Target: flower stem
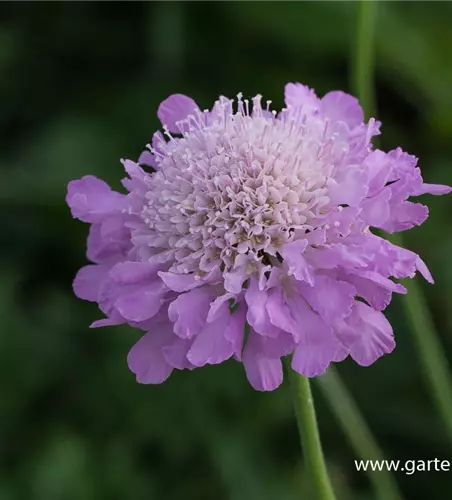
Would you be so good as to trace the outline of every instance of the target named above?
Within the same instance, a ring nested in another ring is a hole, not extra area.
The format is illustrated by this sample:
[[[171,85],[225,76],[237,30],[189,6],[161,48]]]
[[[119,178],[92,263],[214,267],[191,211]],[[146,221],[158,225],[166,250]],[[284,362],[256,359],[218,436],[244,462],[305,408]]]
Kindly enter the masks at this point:
[[[448,364],[425,299],[418,283],[413,280],[404,280],[404,285],[408,291],[407,296],[403,298],[406,316],[411,327],[423,372],[438,411],[442,419],[450,441],[452,444],[452,381]],[[390,241],[397,245],[404,246],[400,235],[392,235]]]
[[[452,442],[452,380],[447,362],[427,304],[419,284],[413,280],[405,280],[404,284],[409,291],[403,302],[407,319],[411,327],[419,357],[426,380],[431,392],[438,411],[442,419],[451,442]],[[352,71],[352,84],[356,95],[360,101],[367,117],[375,115],[375,103],[373,79],[374,61],[374,34],[376,2],[371,0],[357,2],[358,7],[357,34]],[[403,246],[403,237],[399,234],[386,236],[390,242],[399,246]]]
[[[335,500],[335,496],[330,482],[322,450],[316,417],[313,399],[310,387],[309,379],[298,374],[289,367],[288,370],[290,374],[291,382],[292,392],[301,444],[303,451],[306,469],[309,477],[311,478],[315,494],[315,500]]]
[[[373,81],[374,67],[375,62],[374,53],[374,30],[375,26],[376,2],[372,0],[361,0],[357,2],[357,26],[351,70],[351,83],[355,93],[359,100],[367,118],[375,115],[375,97]]]
[[[360,411],[334,367],[330,367],[327,373],[322,376],[317,378],[316,381],[319,386],[337,418],[349,442],[360,459],[365,460],[384,461],[384,456],[364,419],[360,413]],[[377,473],[369,473],[369,479],[373,485],[378,497],[382,500],[403,500],[395,479],[387,469],[383,469]]]

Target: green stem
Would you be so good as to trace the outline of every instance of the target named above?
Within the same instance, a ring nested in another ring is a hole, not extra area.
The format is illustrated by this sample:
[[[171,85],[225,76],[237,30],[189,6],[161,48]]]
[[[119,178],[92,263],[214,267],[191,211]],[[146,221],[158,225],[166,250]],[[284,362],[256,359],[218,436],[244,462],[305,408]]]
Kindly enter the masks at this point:
[[[289,367],[294,405],[304,458],[306,470],[312,481],[316,500],[335,500],[335,496],[330,482],[325,463],[320,440],[313,399],[308,378],[299,375]]]
[[[322,376],[317,378],[316,380],[325,396],[341,426],[349,442],[360,459],[365,460],[384,461],[384,456],[352,397],[334,367],[330,367],[327,373]],[[386,469],[382,469],[376,473],[370,473],[369,478],[378,496],[382,500],[403,500],[395,480],[391,473]]]
[[[355,93],[359,100],[367,118],[375,115],[375,97],[373,81],[374,68],[375,64],[374,51],[374,34],[375,26],[376,2],[371,0],[361,0],[357,2],[357,28],[352,61],[351,76],[351,83]]]
[[[411,327],[426,382],[432,394],[437,410],[443,421],[449,437],[452,443],[452,381],[447,361],[426,302],[419,284],[413,280],[406,280],[405,285],[409,292],[402,302],[404,306],[407,319]],[[354,62],[352,69],[352,82],[355,94],[359,99],[367,117],[375,115],[375,103],[373,79],[374,61],[374,41],[375,13],[377,5],[375,1],[359,1],[358,6],[358,20],[357,37],[355,45]],[[389,241],[398,246],[404,246],[402,234],[388,236]]]
[[[433,320],[419,284],[413,280],[404,280],[404,285],[408,291],[407,296],[402,299],[404,305],[406,316],[411,328],[423,372],[438,412],[443,420],[450,442],[452,442],[452,381],[446,357],[434,325]],[[391,235],[390,241],[395,244],[403,246],[402,238],[398,235]]]

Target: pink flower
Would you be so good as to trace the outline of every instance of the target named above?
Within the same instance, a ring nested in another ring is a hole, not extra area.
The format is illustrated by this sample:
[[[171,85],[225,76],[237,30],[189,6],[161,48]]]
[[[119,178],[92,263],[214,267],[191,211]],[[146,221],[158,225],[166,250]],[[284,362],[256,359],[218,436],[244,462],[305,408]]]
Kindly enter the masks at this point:
[[[249,382],[258,390],[274,390],[283,380],[281,357],[292,354],[292,368],[308,378],[324,373],[330,363],[351,356],[359,365],[368,366],[395,347],[392,329],[382,312],[391,300],[392,293],[406,293],[406,289],[391,278],[413,277],[418,270],[431,283],[431,276],[419,255],[394,245],[374,234],[371,227],[393,232],[406,230],[425,221],[428,208],[407,198],[425,193],[447,194],[450,187],[424,184],[415,158],[399,149],[386,153],[372,148],[371,138],[379,133],[379,123],[372,119],[366,125],[357,99],[337,90],[319,99],[312,90],[300,84],[288,84],[285,90],[286,108],[277,114],[261,104],[261,96],[254,97],[251,104],[239,94],[236,104],[222,96],[210,110],[202,111],[191,98],[176,94],[165,100],[157,111],[166,135],[156,132],[149,150],[142,153],[139,162],[123,161],[128,177],[122,181],[129,194],[114,193],[104,182],[90,175],[69,184],[67,199],[73,216],[91,224],[87,256],[93,263],[81,269],[73,282],[77,297],[96,302],[106,317],[92,326],[129,324],[147,332],[128,354],[129,366],[141,383],[162,383],[174,369],[190,369],[234,358],[243,363]],[[142,169],[142,165],[153,166],[153,171]]]

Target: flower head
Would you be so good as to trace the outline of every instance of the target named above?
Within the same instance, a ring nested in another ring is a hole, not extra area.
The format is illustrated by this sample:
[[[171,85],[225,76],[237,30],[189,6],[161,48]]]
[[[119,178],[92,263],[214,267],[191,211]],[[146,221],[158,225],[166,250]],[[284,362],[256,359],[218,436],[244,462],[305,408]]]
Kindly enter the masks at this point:
[[[322,374],[332,362],[341,361],[349,355],[364,367],[395,348],[392,329],[382,312],[391,300],[392,292],[405,293],[406,289],[391,278],[413,277],[418,270],[428,281],[433,281],[427,268],[417,254],[394,245],[372,232],[373,227],[391,233],[421,224],[428,216],[427,207],[407,200],[411,195],[449,193],[450,187],[424,184],[415,158],[398,148],[388,153],[372,149],[371,138],[379,133],[379,123],[372,119],[366,125],[357,99],[340,91],[331,92],[319,99],[312,90],[300,84],[287,84],[285,91],[286,107],[279,113],[270,110],[270,101],[263,105],[259,94],[249,102],[239,94],[236,102],[221,96],[211,110],[201,111],[192,98],[174,94],[161,103],[158,114],[165,131],[155,133],[149,149],[142,153],[138,162],[122,161],[128,177],[122,182],[129,194],[114,193],[102,180],[89,176],[69,183],[67,201],[74,217],[91,224],[87,255],[92,264],[81,269],[73,281],[77,297],[96,302],[106,317],[91,326],[129,324],[146,332],[128,355],[129,366],[141,383],[162,383],[174,369],[190,369],[234,358],[243,363],[251,385],[258,390],[274,390],[282,381],[281,357],[292,354],[292,369],[308,377]]]

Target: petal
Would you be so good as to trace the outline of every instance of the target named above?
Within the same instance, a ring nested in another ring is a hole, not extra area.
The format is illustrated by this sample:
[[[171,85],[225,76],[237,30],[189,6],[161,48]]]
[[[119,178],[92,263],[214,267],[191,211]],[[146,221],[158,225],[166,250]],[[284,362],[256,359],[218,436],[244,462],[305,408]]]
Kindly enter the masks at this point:
[[[89,223],[102,222],[106,216],[117,213],[120,213],[122,208],[125,197],[119,193],[112,191],[110,187],[103,181],[93,176],[86,176],[81,179],[72,181],[68,184],[68,188],[66,202],[70,206],[73,217]]]
[[[124,292],[124,288],[118,285],[107,275],[105,279],[101,284],[99,291],[98,299],[99,307],[104,314],[109,317],[115,317],[120,314],[115,307],[115,303],[119,296]]]
[[[416,262],[418,257],[415,253],[401,247],[397,246],[382,238],[368,232],[364,234],[355,241],[357,248],[361,247],[362,254],[367,255],[370,259],[367,266],[369,270],[375,271],[385,277],[393,277],[397,278],[414,277],[416,270]]]
[[[109,326],[116,326],[125,323],[125,319],[118,313],[114,313],[111,317],[95,321],[90,325],[90,328],[99,328]]]
[[[243,283],[247,276],[246,272],[246,268],[241,266],[231,271],[224,272],[224,286],[227,291],[231,293],[236,294],[241,292],[243,287]]]
[[[393,292],[397,293],[406,294],[406,289],[401,284],[395,283],[389,279],[374,271],[355,270],[353,273],[346,275],[345,279],[356,287],[358,295],[364,299],[376,310],[382,310],[390,303]]]
[[[287,106],[296,107],[303,107],[303,110],[307,112],[311,112],[319,107],[320,102],[316,95],[314,91],[308,87],[299,83],[288,83],[285,87],[285,102]]]
[[[202,331],[206,323],[207,315],[209,311],[210,304],[213,298],[213,290],[209,287],[203,287],[189,291],[178,296],[170,305],[168,311],[169,318],[174,324],[174,333],[182,338],[191,338]]]
[[[390,191],[384,188],[381,192],[372,198],[364,200],[361,206],[362,209],[361,216],[368,226],[381,227],[388,219],[390,215],[390,206],[389,201],[391,197]]]
[[[250,383],[255,390],[262,391],[270,391],[276,389],[282,383],[283,377],[282,363],[280,358],[270,358],[263,355],[260,351],[260,337],[252,332],[249,338],[243,354],[243,362],[247,377]]]
[[[117,245],[112,246],[105,242],[101,235],[101,224],[91,224],[87,241],[87,257],[90,261],[94,262],[99,263],[118,253]]]
[[[372,197],[379,193],[385,186],[391,173],[392,167],[391,161],[387,154],[380,150],[374,150],[368,155],[364,161],[364,166],[366,167],[369,177],[369,189],[368,196]]]
[[[158,275],[169,289],[178,292],[185,292],[190,290],[201,285],[200,280],[197,280],[194,274],[178,274],[170,272],[164,272],[160,271]]]
[[[137,382],[145,384],[158,384],[164,382],[169,376],[173,369],[166,361],[162,353],[162,348],[171,336],[171,325],[161,326],[160,331],[150,332],[146,334],[133,346],[128,355],[127,359],[130,370],[136,374]]]
[[[390,233],[408,230],[417,225],[421,225],[428,217],[428,208],[421,204],[404,201],[391,206],[391,216],[384,224],[380,226],[385,231]]]
[[[219,266],[215,266],[208,274],[199,279],[195,274],[179,274],[171,272],[158,272],[158,275],[169,289],[178,292],[185,292],[207,284],[215,284],[221,282],[222,275]]]
[[[130,321],[138,322],[146,320],[156,315],[159,311],[163,303],[163,297],[166,292],[166,290],[161,281],[155,281],[152,284],[140,287],[128,292],[121,294],[115,302],[115,307],[122,316]]]
[[[157,278],[157,273],[164,267],[160,264],[154,264],[143,262],[126,261],[116,264],[110,271],[109,275],[112,280],[121,285],[139,284],[148,281],[153,278]]]
[[[314,270],[311,265],[307,262],[306,258],[302,255],[309,241],[302,239],[283,245],[280,249],[280,253],[288,267],[288,275],[294,275],[297,280],[304,281],[313,287],[315,276]]]
[[[368,265],[371,260],[371,256],[366,255],[360,247],[351,243],[345,244],[338,243],[336,244],[332,244],[327,247],[311,248],[307,250],[307,259],[313,264],[315,268],[320,270],[335,269],[338,267],[342,267],[346,269],[353,269],[363,267],[368,267]]]
[[[353,303],[356,290],[352,285],[343,281],[339,281],[325,275],[318,275],[316,278],[316,283],[315,287],[310,287],[300,282],[299,288],[306,299],[314,310],[323,318],[326,323],[331,325],[349,314]]]
[[[279,329],[272,325],[266,307],[267,300],[268,298],[267,291],[259,290],[258,283],[256,279],[250,279],[250,283],[248,288],[245,293],[245,298],[248,308],[247,315],[246,317],[248,322],[258,334],[272,337],[276,337],[279,333]]]
[[[131,239],[130,228],[126,226],[127,216],[122,215],[117,215],[109,216],[103,220],[100,224],[93,224],[90,229],[88,240],[87,255],[89,259],[95,262],[113,261],[121,259],[124,259],[125,255],[131,247]]]
[[[241,302],[237,310],[231,315],[229,323],[225,330],[224,336],[226,340],[232,344],[233,352],[234,356],[239,360],[241,360],[243,347],[244,335],[245,324],[246,318],[246,306]]]
[[[358,206],[368,193],[368,175],[365,171],[352,168],[350,168],[347,172],[343,179],[339,180],[336,185],[330,188],[328,195],[332,204],[335,205],[346,204],[352,207]]]
[[[284,299],[282,289],[283,288],[275,288],[270,291],[266,305],[267,313],[272,324],[282,330],[292,334],[297,341],[299,337],[299,326],[292,316],[289,308]]]
[[[229,305],[225,303],[222,308],[222,314],[214,321],[210,323],[205,323],[204,327],[201,332],[197,335],[190,350],[187,355],[188,360],[195,366],[203,366],[206,364],[217,364],[222,362],[231,357],[234,351],[232,343],[225,338],[225,331],[230,319]]]
[[[428,268],[422,259],[418,256],[416,260],[416,270],[420,272],[424,278],[425,279],[430,283],[433,284],[434,282],[433,278]]]
[[[305,315],[304,322],[301,326],[303,331],[303,335],[294,353],[292,360],[292,368],[303,376],[312,377],[320,375],[325,372],[332,361],[341,360],[345,358],[348,353],[346,349],[340,344],[334,335],[331,327],[327,325],[316,313],[312,313]]]
[[[381,356],[392,351],[395,347],[392,328],[390,324],[382,313],[377,311],[361,302],[355,302],[351,315],[347,318],[342,326],[336,330],[339,338],[348,348],[353,359],[359,364],[363,366],[368,366],[372,364]]]
[[[207,318],[207,322],[211,322],[217,319],[218,315],[221,314],[222,308],[225,302],[230,300],[234,298],[234,294],[227,293],[217,297],[211,302]]]
[[[110,216],[103,220],[100,226],[100,230],[101,236],[105,243],[111,245],[117,245],[120,249],[130,247],[130,228],[126,226],[130,219],[127,215],[120,214],[116,215]]]
[[[125,188],[131,193],[133,193],[133,196],[128,196],[128,209],[131,205],[133,200],[134,195],[139,194],[140,200],[141,202],[141,196],[145,196],[148,189],[146,182],[147,178],[149,178],[149,174],[142,169],[139,164],[127,159],[121,161],[123,164],[125,170],[130,178],[125,178],[121,181]],[[136,208],[140,212],[142,207],[140,203]]]
[[[165,152],[164,151],[164,149],[166,144],[165,137],[162,133],[161,131],[157,131],[153,134],[152,138],[152,142],[151,144],[153,149],[159,153]]]
[[[329,219],[329,225],[334,227],[334,232],[342,236],[349,236],[352,231],[352,227],[356,227],[357,219],[361,211],[361,208],[349,206],[344,208],[340,207],[337,207],[337,211],[330,214]],[[327,234],[331,233],[332,228],[331,227]]]
[[[189,97],[181,94],[173,94],[163,101],[159,106],[157,114],[159,119],[163,125],[166,125],[171,133],[179,133],[181,132],[180,128],[175,124],[178,122],[184,120],[190,115],[194,115],[199,108],[195,101]]]
[[[138,160],[138,164],[143,165],[149,166],[155,169],[157,169],[157,163],[154,156],[150,151],[146,150],[144,150],[140,155]]]
[[[292,368],[299,373],[305,376],[311,377],[319,375],[325,372],[331,362],[345,357],[347,352],[335,337],[331,326],[327,325],[321,317],[309,307],[303,297],[295,294],[290,294],[287,298],[289,309],[298,326],[298,343],[292,361]]]
[[[363,123],[364,119],[363,111],[357,98],[341,91],[333,91],[326,94],[321,100],[321,110],[329,119],[337,121],[342,121],[351,127],[357,126]]]
[[[388,181],[395,181],[399,179],[407,178],[412,182],[414,186],[420,187],[422,180],[419,169],[415,169],[418,161],[416,157],[405,152],[399,147],[387,153],[387,156],[392,165],[391,174],[388,179]]]
[[[326,241],[326,233],[325,229],[321,228],[314,230],[309,233],[304,235],[303,237],[307,240],[309,245],[321,245],[325,243]]]
[[[191,363],[187,360],[187,354],[190,348],[192,341],[188,339],[182,339],[176,336],[170,345],[166,345],[162,348],[162,352],[166,362],[174,368],[181,370],[193,367]]]
[[[88,265],[79,270],[73,282],[73,289],[76,296],[81,299],[94,302],[98,301],[99,294],[101,286],[107,275],[110,268],[109,266],[99,265]]]
[[[419,190],[412,194],[415,195],[427,194],[438,195],[444,195],[449,193],[452,191],[452,187],[444,185],[440,185],[423,183]]]
[[[282,330],[279,330],[278,335],[275,337],[261,336],[260,343],[260,350],[261,354],[267,357],[272,358],[279,358],[287,355],[292,353],[296,345],[293,335]]]

